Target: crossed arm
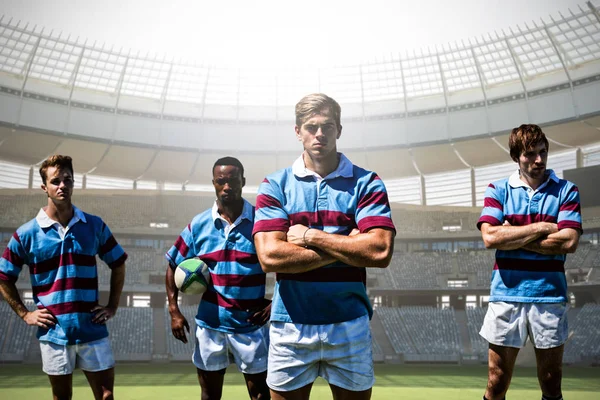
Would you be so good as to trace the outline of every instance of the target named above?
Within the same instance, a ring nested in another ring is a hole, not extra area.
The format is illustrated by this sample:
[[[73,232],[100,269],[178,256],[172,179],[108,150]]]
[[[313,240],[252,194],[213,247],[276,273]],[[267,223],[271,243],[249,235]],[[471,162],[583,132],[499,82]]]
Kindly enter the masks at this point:
[[[328,233],[301,225],[292,225],[287,233],[279,231],[263,232],[256,233],[254,237],[257,253],[264,272],[300,273],[313,270],[340,260],[349,266],[386,268],[392,258],[394,233],[390,230],[379,228],[372,229],[364,233],[360,233],[356,230],[348,236]]]
[[[500,226],[493,226],[488,223],[482,223],[481,228],[482,236],[485,246],[490,249],[513,250],[520,248],[542,254],[553,255],[560,254],[573,253],[577,249],[580,233],[577,229],[566,228],[559,231],[556,223],[540,222],[522,226],[513,226],[505,222],[505,224]]]

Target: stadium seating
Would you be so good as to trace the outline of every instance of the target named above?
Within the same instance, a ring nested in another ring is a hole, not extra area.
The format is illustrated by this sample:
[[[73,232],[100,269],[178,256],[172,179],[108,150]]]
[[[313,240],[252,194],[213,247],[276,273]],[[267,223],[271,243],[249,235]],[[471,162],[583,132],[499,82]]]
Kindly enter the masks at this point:
[[[27,325],[22,319],[17,316],[6,302],[0,301],[0,316],[2,320],[0,331],[0,360],[15,361],[22,361],[27,353],[31,342],[34,337],[37,330],[36,327]],[[25,301],[24,303],[30,311],[36,308],[32,301]]]
[[[153,316],[151,308],[135,307],[120,307],[115,317],[107,322],[107,326],[109,330],[112,349],[115,355],[115,359],[138,360],[150,360],[153,348]]]
[[[77,193],[73,199],[74,204],[85,212],[100,216],[112,230],[150,229],[150,223],[165,222],[174,229],[179,230],[184,228],[196,214],[212,206],[215,197],[211,195],[184,195],[179,193],[167,194],[161,194],[153,192],[113,194],[89,193],[83,191]],[[21,194],[0,194],[0,206],[3,212],[0,216],[0,227],[15,228],[34,218],[41,207],[45,205],[46,199],[42,192],[25,191]]]
[[[457,253],[458,260],[457,261],[459,268],[459,272],[465,274],[469,274],[476,277],[475,285],[470,284],[471,287],[484,288],[489,288],[491,274],[495,261],[495,250],[480,250],[478,251],[470,251]]]
[[[451,272],[451,253],[445,253],[432,252],[424,253],[406,253],[396,252],[393,256],[390,266],[384,270],[374,271],[370,268],[368,272],[381,286],[381,288],[400,289],[416,289],[435,288],[440,286],[437,280],[438,274],[447,273]]]
[[[194,335],[196,328],[195,317],[197,310],[197,306],[180,306],[180,310],[187,320],[190,326],[190,335],[188,335],[188,343],[186,344],[174,338],[171,329],[171,319],[167,307],[165,307],[165,327],[166,333],[167,351],[170,357],[174,360],[191,360],[192,354],[194,350]]]
[[[488,342],[479,335],[479,331],[483,323],[484,317],[487,311],[487,308],[475,307],[477,308],[468,308],[466,311],[468,332],[471,343],[472,351],[473,354],[478,356],[481,361],[487,359],[488,346]]]
[[[167,222],[170,228],[177,230],[183,229],[196,214],[211,207],[214,201],[214,195],[210,193],[191,193],[169,192],[118,190],[100,192],[93,190],[78,190],[73,198],[74,204],[84,211],[101,217],[114,230],[149,229],[152,222]],[[462,231],[478,233],[476,227],[479,210],[457,211],[453,208],[446,211],[415,208],[394,208],[393,212],[395,220],[402,221],[402,229],[398,231],[398,237],[420,235],[434,233],[445,233],[444,226],[460,226]],[[0,227],[17,227],[34,217],[47,200],[41,191],[23,190],[17,193],[0,194],[0,206],[4,211],[0,217]],[[250,195],[249,200],[253,203],[254,199]]]
[[[373,335],[372,340],[372,347],[373,355],[383,355],[383,351],[380,345],[377,341]]]
[[[575,321],[570,321],[570,337],[565,346],[564,362],[569,363],[578,362],[584,360],[590,360],[597,363],[600,359],[600,305],[589,303],[583,306],[577,315]]]
[[[457,355],[463,353],[453,309],[439,309],[431,307],[412,306],[399,308],[377,307],[377,312],[395,351],[400,354]]]
[[[480,214],[480,210],[474,211],[458,211],[452,210],[450,211],[430,210],[414,208],[400,208],[394,210],[394,216],[398,221],[402,221],[402,229],[397,233],[401,237],[407,234],[412,235],[418,235],[445,232],[443,227],[447,226],[460,227],[460,231],[469,231],[478,232],[476,225]]]
[[[583,268],[587,266],[585,263],[586,259],[592,248],[592,244],[585,243],[579,245],[576,252],[572,254],[567,255],[565,265],[565,269],[572,269]]]

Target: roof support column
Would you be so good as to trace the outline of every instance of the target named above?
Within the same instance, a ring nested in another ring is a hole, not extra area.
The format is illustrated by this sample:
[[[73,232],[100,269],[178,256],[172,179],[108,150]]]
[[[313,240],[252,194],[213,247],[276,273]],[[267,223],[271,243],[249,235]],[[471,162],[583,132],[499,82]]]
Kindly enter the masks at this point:
[[[27,83],[35,55],[39,47],[42,38],[43,28],[24,66],[23,75],[24,75],[23,82],[21,86],[19,108],[17,113],[17,117],[15,121],[15,126],[20,126],[21,120],[25,88]]]
[[[524,92],[528,122],[529,124],[531,121],[531,116],[529,106],[529,99],[526,85],[525,85],[523,76],[524,72],[512,47],[508,39],[505,39],[505,43],[513,60],[515,68],[516,69]]]
[[[563,55],[559,49],[559,45],[556,40],[554,36],[549,30],[546,24],[544,22],[543,28],[547,35],[560,61],[569,82],[570,90],[573,106],[574,111],[576,117],[579,117],[579,113],[577,105],[575,99],[573,82],[569,72]]]

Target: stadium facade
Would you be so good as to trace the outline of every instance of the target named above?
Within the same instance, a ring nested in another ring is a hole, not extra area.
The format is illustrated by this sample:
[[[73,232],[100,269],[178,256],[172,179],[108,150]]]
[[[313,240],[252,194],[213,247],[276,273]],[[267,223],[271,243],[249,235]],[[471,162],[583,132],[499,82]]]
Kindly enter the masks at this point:
[[[73,156],[78,188],[74,203],[86,211],[103,217],[131,256],[121,309],[112,329],[115,352],[126,360],[188,360],[190,350],[170,337],[164,290],[164,252],[193,215],[210,206],[213,199],[210,171],[214,160],[226,154],[239,157],[246,167],[248,198],[266,174],[289,165],[298,155],[298,145],[293,134],[293,104],[307,92],[324,92],[339,100],[343,108],[341,149],[356,163],[377,171],[386,183],[394,204],[394,218],[399,227],[394,260],[387,270],[369,271],[367,286],[377,310],[373,321],[376,355],[381,362],[479,362],[485,359],[485,346],[474,330],[480,323],[487,296],[493,253],[485,250],[475,226],[486,184],[515,170],[507,151],[508,130],[526,121],[543,125],[551,143],[549,166],[558,172],[600,164],[600,12],[591,2],[570,15],[414,53],[397,53],[363,64],[311,70],[228,69],[217,66],[159,59],[102,47],[18,24],[4,18],[0,22],[0,188],[0,235],[4,246],[16,227],[33,217],[45,199],[39,187],[38,165],[48,154],[61,153]],[[600,324],[600,279],[596,273],[600,265],[600,205],[583,210],[585,235],[577,253],[569,258],[566,266],[574,305],[571,317],[576,335],[566,354],[566,362],[600,362],[600,337],[592,328]],[[0,315],[11,323],[0,327],[0,361],[38,361],[33,334],[0,301]],[[101,265],[100,288],[106,297],[108,271]],[[23,272],[17,287],[28,298],[28,279]],[[184,296],[183,304],[192,304],[198,299]],[[421,329],[427,322],[441,328]],[[437,337],[423,337],[419,332],[428,332]]]

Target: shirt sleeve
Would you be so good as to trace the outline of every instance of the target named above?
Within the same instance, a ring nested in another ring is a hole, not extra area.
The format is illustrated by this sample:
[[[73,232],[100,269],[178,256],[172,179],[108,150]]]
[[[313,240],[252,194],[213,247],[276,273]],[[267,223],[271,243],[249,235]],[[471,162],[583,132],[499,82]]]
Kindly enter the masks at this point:
[[[0,280],[10,282],[16,282],[24,264],[27,262],[27,256],[17,232],[15,232],[9,241],[6,248],[3,253],[2,257],[0,259]]]
[[[485,192],[484,199],[484,206],[480,217],[477,223],[477,227],[480,231],[482,223],[488,223],[494,226],[498,226],[502,224],[504,219],[503,203],[503,199],[500,198],[499,191],[494,183],[490,183]]]
[[[103,221],[100,236],[100,246],[98,251],[98,255],[102,261],[104,261],[111,269],[120,266],[127,260],[128,256],[123,249],[117,242],[109,228]]]
[[[289,217],[282,204],[283,193],[277,184],[265,178],[259,187],[256,202],[255,220],[253,230],[253,235],[259,232],[276,231],[288,232],[290,224]]]
[[[355,218],[358,228],[361,232],[365,232],[373,228],[384,228],[393,230],[395,232],[395,227],[391,217],[391,211],[387,191],[383,182],[376,174],[373,174],[365,188],[361,192],[358,200]]]
[[[561,230],[567,228],[571,228],[583,232],[582,225],[580,198],[577,186],[571,185],[559,208],[558,220],[557,221],[558,229]]]
[[[195,257],[194,246],[194,239],[191,224],[189,224],[184,229],[171,247],[167,252],[165,256],[171,268],[175,269],[179,263],[189,258],[192,253]]]

